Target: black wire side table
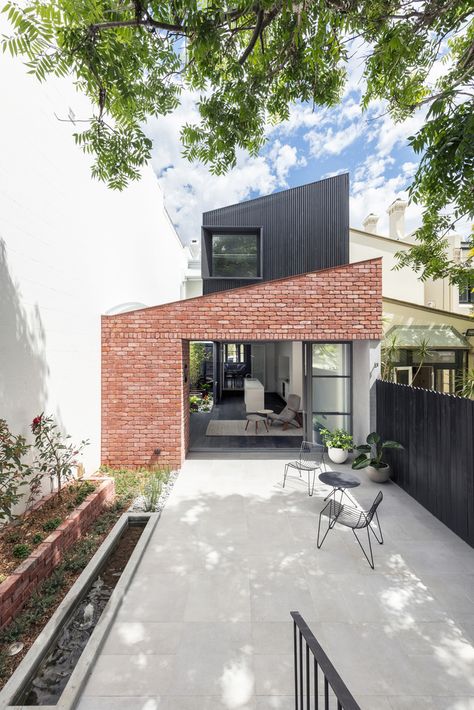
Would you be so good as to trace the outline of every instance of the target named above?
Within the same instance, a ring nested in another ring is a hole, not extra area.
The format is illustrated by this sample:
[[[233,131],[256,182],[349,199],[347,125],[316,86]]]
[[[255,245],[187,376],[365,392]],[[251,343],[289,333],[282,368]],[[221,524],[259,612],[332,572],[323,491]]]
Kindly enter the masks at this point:
[[[344,495],[352,504],[352,501],[346,492],[346,490],[360,486],[360,479],[357,477],[349,473],[337,471],[329,471],[319,474],[319,480],[323,483],[332,487],[332,491],[328,494],[324,500],[326,501],[333,495],[336,502],[336,495],[339,491],[340,495],[339,503],[342,507]]]

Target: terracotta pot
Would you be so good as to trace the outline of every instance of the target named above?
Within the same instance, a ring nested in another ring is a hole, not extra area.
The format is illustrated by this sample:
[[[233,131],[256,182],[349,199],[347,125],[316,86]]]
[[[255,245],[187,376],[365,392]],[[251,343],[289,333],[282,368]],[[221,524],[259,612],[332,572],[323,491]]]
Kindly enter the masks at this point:
[[[376,468],[371,466],[367,466],[366,469],[369,478],[373,481],[377,483],[383,483],[388,481],[390,477],[391,470],[389,465],[385,465],[380,468]]]
[[[347,460],[348,456],[348,451],[340,448],[336,448],[328,447],[328,455],[331,461],[338,464],[342,464]]]

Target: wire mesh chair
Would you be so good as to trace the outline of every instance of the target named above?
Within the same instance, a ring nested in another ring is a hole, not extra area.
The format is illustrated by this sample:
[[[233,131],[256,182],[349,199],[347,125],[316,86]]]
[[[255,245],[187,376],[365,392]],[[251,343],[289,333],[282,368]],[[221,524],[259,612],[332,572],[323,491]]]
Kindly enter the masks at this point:
[[[383,498],[383,494],[380,490],[368,511],[363,511],[350,505],[342,505],[331,498],[319,515],[317,546],[320,550],[328,533],[337,523],[351,529],[371,568],[374,569],[374,562],[371,542],[370,531],[372,533],[379,544],[383,544],[383,536],[378,516],[378,508]],[[355,531],[365,529],[367,530],[368,546],[369,555],[368,555]],[[321,523],[321,519],[325,512],[329,507],[328,520],[328,527],[320,541]],[[374,516],[377,523],[378,530],[380,537],[372,526]]]
[[[284,488],[289,469],[296,469],[299,473],[299,477],[302,478],[302,473],[307,472],[308,495],[312,497],[314,490],[315,478],[317,470],[325,471],[326,465],[324,459],[324,446],[311,442],[303,441],[300,448],[299,459],[285,464],[283,483]],[[312,485],[310,482],[311,473],[313,473]]]

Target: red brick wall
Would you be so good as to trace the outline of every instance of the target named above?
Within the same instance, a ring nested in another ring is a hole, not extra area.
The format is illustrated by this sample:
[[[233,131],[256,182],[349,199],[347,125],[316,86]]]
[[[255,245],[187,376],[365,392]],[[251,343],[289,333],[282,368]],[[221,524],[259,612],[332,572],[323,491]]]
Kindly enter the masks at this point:
[[[135,466],[162,463],[179,466],[184,458],[189,438],[188,384],[184,381],[188,374],[188,349],[190,340],[300,340],[333,340],[380,339],[382,329],[381,258],[208,295],[201,297],[112,316],[104,316],[102,320],[102,464]]]
[[[114,479],[108,478],[101,482],[96,490],[87,497],[83,503],[70,514],[64,522],[41,543],[28,558],[24,560],[6,580],[0,584],[0,630],[10,623],[10,622],[27,601],[41,582],[48,577],[61,560],[63,555],[83,533],[98,515],[103,507],[115,497]]]

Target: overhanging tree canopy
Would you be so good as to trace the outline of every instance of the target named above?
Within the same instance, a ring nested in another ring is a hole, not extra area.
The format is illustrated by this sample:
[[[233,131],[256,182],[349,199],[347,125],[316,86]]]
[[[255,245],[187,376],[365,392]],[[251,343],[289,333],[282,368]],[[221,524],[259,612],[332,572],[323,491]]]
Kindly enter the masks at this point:
[[[65,76],[71,74],[79,89],[89,97],[97,109],[83,130],[74,137],[83,150],[94,155],[93,175],[120,190],[131,180],[139,177],[139,168],[150,158],[152,145],[142,127],[147,118],[172,112],[179,104],[183,86],[200,92],[200,124],[183,126],[182,139],[185,157],[207,163],[216,175],[234,166],[238,147],[257,155],[265,140],[265,125],[285,120],[294,101],[310,102],[317,106],[334,106],[339,102],[345,82],[349,48],[355,38],[364,45],[366,90],[362,100],[365,108],[372,99],[384,99],[394,119],[402,120],[424,105],[429,107],[425,125],[409,142],[422,159],[410,190],[411,199],[424,206],[423,224],[417,233],[418,245],[401,256],[401,263],[415,266],[422,278],[447,276],[454,282],[465,283],[473,274],[470,264],[459,264],[447,259],[445,236],[459,219],[474,217],[474,30],[472,0],[272,0],[221,2],[214,0],[27,0],[20,5],[11,1],[4,7],[13,29],[13,36],[4,38],[4,49],[26,58],[29,68],[41,81],[50,74]],[[430,82],[430,70],[445,55],[445,74],[434,84]]]

